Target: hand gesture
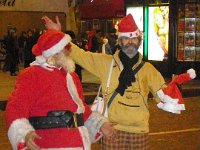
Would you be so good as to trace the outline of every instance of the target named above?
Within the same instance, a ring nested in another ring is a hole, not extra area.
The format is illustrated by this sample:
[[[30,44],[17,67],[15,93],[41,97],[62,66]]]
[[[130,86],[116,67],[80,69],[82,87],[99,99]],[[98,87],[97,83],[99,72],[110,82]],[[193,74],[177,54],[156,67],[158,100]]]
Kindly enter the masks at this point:
[[[43,16],[42,19],[44,22],[46,29],[52,29],[56,30],[61,31],[61,24],[57,15],[55,18],[56,22],[54,22],[49,18],[47,16]]]
[[[115,135],[115,131],[113,127],[115,124],[110,122],[106,122],[101,126],[100,130],[105,138],[109,139],[113,139]]]
[[[27,133],[25,137],[25,144],[27,149],[30,150],[41,150],[41,148],[35,144],[34,139],[37,138],[35,139],[40,139],[42,138],[38,135],[37,135],[35,131],[30,131],[32,132]]]

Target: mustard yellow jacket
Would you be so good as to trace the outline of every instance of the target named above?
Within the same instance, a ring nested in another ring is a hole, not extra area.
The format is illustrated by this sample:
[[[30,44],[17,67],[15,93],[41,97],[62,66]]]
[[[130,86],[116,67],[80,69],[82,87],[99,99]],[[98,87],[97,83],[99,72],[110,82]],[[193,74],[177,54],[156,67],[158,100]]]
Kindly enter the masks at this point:
[[[151,92],[155,98],[158,103],[159,100],[156,93],[165,83],[165,82],[160,72],[155,69],[154,66],[147,62],[145,62],[144,66],[135,74],[136,82],[132,83],[132,86],[128,87],[125,91],[124,95],[117,94],[110,106],[108,110],[108,117],[110,121],[117,123],[115,127],[116,129],[128,132],[137,133],[145,133],[149,132],[149,116],[148,105],[147,101],[149,92]],[[105,91],[106,89],[106,83],[108,76],[110,65],[112,58],[114,58],[115,62],[113,66],[108,94],[107,99],[111,97],[113,92],[114,92],[118,85],[118,78],[123,68],[123,66],[118,56],[119,50],[113,56],[105,54],[97,53],[86,52],[78,47],[72,43],[72,50],[71,55],[75,62],[81,66],[88,71],[95,75],[100,79],[102,86],[102,90]],[[133,67],[133,69],[139,65],[142,60],[142,55],[140,55],[139,60]]]

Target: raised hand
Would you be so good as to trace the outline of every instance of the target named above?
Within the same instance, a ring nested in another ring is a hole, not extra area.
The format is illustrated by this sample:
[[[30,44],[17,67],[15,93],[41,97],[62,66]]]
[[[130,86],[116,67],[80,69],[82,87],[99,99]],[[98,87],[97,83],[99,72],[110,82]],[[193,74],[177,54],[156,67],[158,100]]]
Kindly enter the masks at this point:
[[[44,26],[45,24],[46,29],[52,29],[61,31],[61,24],[59,20],[59,18],[57,15],[55,18],[56,21],[54,22],[48,17],[46,16],[44,16],[41,18],[44,22]]]

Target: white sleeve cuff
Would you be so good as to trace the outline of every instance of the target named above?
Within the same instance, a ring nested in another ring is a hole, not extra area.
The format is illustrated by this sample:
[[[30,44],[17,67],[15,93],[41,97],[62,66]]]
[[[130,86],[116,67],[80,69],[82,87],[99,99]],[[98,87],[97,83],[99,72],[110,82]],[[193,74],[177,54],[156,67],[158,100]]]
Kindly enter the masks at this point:
[[[23,118],[19,118],[21,119],[17,119],[13,121],[8,130],[8,137],[12,146],[13,149],[15,150],[17,149],[17,145],[19,142],[23,142],[25,137],[27,133],[31,131],[35,131],[35,130],[31,125],[28,120],[29,119]]]

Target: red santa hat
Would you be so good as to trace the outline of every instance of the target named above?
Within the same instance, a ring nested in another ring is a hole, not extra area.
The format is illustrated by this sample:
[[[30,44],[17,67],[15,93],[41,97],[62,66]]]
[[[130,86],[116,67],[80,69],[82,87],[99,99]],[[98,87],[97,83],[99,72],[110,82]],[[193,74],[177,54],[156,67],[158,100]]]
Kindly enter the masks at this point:
[[[32,53],[36,56],[36,61],[40,64],[42,64],[46,62],[46,58],[47,58],[54,55],[59,52],[71,41],[71,37],[69,35],[65,34],[62,32],[55,30],[48,30],[40,36],[37,42],[33,47],[32,49]]]
[[[123,18],[118,24],[118,38],[123,37],[127,37],[131,38],[138,37],[140,34],[141,33],[134,20],[133,16],[130,14],[129,14]]]
[[[157,92],[157,94],[161,101],[157,104],[158,108],[162,109],[169,112],[180,114],[181,112],[181,110],[185,110],[185,107],[181,92],[179,90],[177,86],[178,85],[179,85],[190,80],[194,79],[196,76],[195,70],[191,69],[190,69],[185,73],[181,74],[176,77],[169,83],[167,87],[163,88]]]

